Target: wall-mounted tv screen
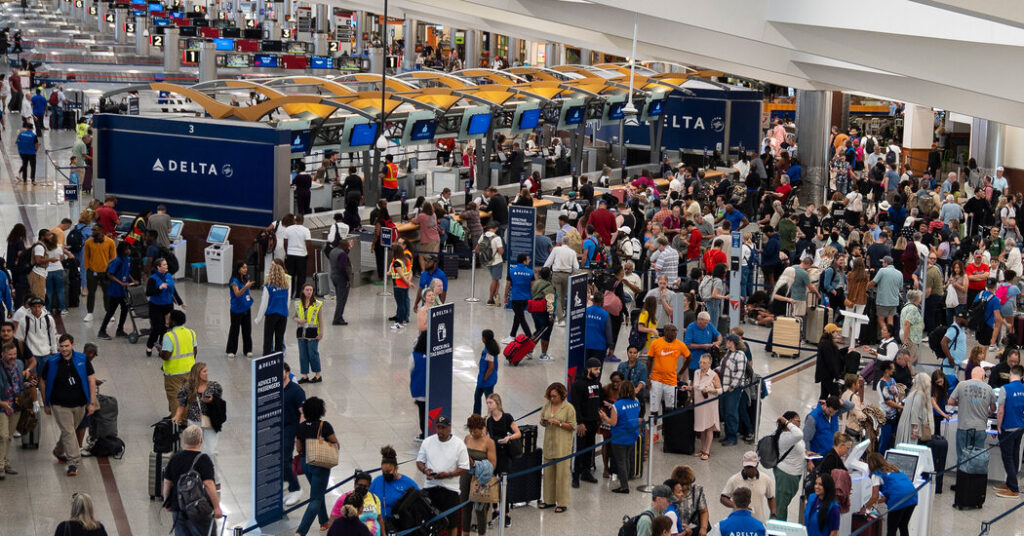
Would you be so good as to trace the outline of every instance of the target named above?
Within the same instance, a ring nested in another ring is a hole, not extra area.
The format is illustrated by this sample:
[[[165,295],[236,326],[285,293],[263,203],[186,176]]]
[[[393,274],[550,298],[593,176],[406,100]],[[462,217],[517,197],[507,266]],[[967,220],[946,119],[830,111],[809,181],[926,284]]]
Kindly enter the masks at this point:
[[[525,130],[536,129],[539,123],[541,112],[540,108],[533,108],[522,112],[520,116],[519,128]]]
[[[353,147],[366,146],[372,145],[375,141],[378,124],[376,123],[362,123],[354,126],[351,131],[349,141],[349,145]]]
[[[253,67],[260,67],[277,68],[279,64],[277,55],[269,54],[255,54],[253,57]]]

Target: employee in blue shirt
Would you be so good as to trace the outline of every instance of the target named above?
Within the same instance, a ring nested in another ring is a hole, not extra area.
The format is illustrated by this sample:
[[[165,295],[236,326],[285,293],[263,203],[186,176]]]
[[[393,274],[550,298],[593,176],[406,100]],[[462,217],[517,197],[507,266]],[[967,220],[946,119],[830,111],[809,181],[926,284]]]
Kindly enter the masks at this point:
[[[1024,383],[1020,382],[1024,374],[1024,367],[1017,365],[1010,368],[1010,382],[1002,386],[998,402],[997,422],[999,434],[999,443],[1002,459],[1006,473],[1005,486],[996,486],[997,496],[1007,498],[1017,498],[1019,494],[1017,475],[1020,465],[1019,455],[1022,433],[1024,433]]]
[[[800,185],[802,174],[802,167],[798,159],[794,158],[790,167],[786,173],[790,179],[790,185],[794,188]]]
[[[872,494],[865,506],[865,510],[871,510],[877,502],[885,502],[888,508],[887,517],[887,534],[894,535],[898,532],[903,536],[907,536],[909,532],[909,522],[918,502],[918,498],[913,482],[894,465],[889,463],[881,453],[873,452],[868,454],[866,458],[871,476]]]
[[[514,317],[509,338],[514,339],[520,326],[527,337],[531,337],[531,331],[525,317],[527,303],[531,296],[531,287],[534,277],[534,273],[530,266],[530,260],[529,255],[520,252],[515,263],[509,269],[509,282],[506,300],[511,306],[514,313]]]
[[[117,247],[117,255],[107,266],[107,276],[109,280],[106,293],[107,301],[106,313],[100,327],[98,334],[98,339],[109,340],[111,336],[105,331],[116,310],[120,307],[120,316],[115,335],[121,336],[125,335],[124,328],[128,313],[127,292],[128,286],[137,283],[131,276],[132,269],[130,256],[131,246],[125,242],[120,242]]]
[[[44,118],[48,104],[47,98],[42,95],[41,89],[36,89],[36,93],[31,99],[31,104],[34,122],[36,127],[36,131],[41,133],[44,129],[43,125]]]
[[[592,296],[590,303],[585,312],[585,348],[586,358],[595,358],[613,362],[621,361],[612,355],[612,332],[610,315],[602,308],[603,296],[599,291]]]
[[[718,523],[718,533],[722,536],[766,536],[766,529],[764,523],[754,517],[750,509],[751,495],[750,489],[746,487],[738,487],[733,491],[731,498],[734,505],[734,511],[725,519]]]
[[[23,121],[22,128],[16,139],[18,151],[21,161],[20,174],[24,184],[28,179],[28,169],[31,167],[32,182],[35,183],[36,175],[36,157],[38,146],[38,139],[31,126],[27,121]]]
[[[409,477],[399,473],[398,466],[397,454],[393,447],[388,445],[381,448],[381,474],[374,478],[370,486],[369,491],[379,498],[382,502],[380,515],[384,518],[386,526],[391,527],[394,521],[392,514],[392,508],[409,488],[419,489],[414,480]]]
[[[804,523],[808,536],[837,536],[839,529],[841,516],[840,507],[836,499],[835,483],[829,474],[820,474],[816,479],[814,486],[815,493],[808,499],[804,514]]]
[[[632,382],[625,380],[620,383],[618,390],[618,399],[606,412],[603,410],[598,412],[601,419],[607,424],[611,426],[611,447],[620,486],[611,491],[615,493],[629,493],[629,475],[633,472],[632,463],[636,441],[640,435],[640,404],[635,397],[636,393]]]

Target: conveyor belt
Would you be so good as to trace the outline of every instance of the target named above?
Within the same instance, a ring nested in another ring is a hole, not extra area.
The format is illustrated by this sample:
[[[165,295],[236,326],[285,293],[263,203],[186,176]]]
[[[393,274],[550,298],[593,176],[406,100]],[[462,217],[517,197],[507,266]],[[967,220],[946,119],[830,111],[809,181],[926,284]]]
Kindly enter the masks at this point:
[[[140,84],[158,81],[163,81],[184,84],[194,84],[198,82],[198,76],[190,73],[176,73],[168,74],[160,72],[148,72],[140,71],[132,72],[116,71],[90,71],[76,68],[65,70],[58,68],[44,68],[36,71],[36,77],[38,81],[62,84],[67,83],[82,83]]]
[[[162,58],[137,56],[130,56],[116,55],[112,53],[106,54],[99,54],[95,52],[84,53],[56,53],[35,52],[21,54],[20,57],[29,61],[55,65],[71,64],[86,65],[113,65],[138,66],[161,65],[163,62]]]

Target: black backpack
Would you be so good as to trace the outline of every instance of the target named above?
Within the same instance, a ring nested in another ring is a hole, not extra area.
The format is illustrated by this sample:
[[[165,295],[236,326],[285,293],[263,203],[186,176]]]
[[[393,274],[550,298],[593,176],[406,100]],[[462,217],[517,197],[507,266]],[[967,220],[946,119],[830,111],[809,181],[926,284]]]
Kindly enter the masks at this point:
[[[177,424],[173,422],[170,418],[165,418],[153,425],[153,451],[157,453],[169,453],[175,450],[179,437],[180,431]]]
[[[77,253],[81,252],[84,246],[85,238],[83,231],[87,226],[80,223],[72,228],[67,235],[65,241],[67,248],[73,253]]]
[[[162,258],[166,260],[169,274],[174,274],[178,272],[179,268],[179,262],[175,255],[171,252],[169,248],[163,246],[159,246],[157,255],[154,260]]]
[[[334,248],[338,247],[342,240],[340,232],[337,221],[333,225],[335,233],[334,239],[329,242],[325,243],[325,245],[322,249],[323,255],[329,259],[330,254]]]
[[[203,523],[212,519],[213,511],[213,506],[206,492],[202,478],[195,469],[196,464],[200,458],[207,455],[199,452],[194,458],[189,470],[181,475],[177,480],[175,491],[178,510],[194,523]]]
[[[121,459],[125,452],[125,442],[116,436],[98,437],[88,452],[94,457],[111,457],[117,459]]]
[[[888,166],[889,164],[895,165],[897,162],[897,156],[895,151],[889,150],[885,156],[885,162]]]
[[[636,536],[638,532],[638,524],[641,518],[645,516],[653,520],[654,514],[648,510],[646,510],[637,515],[632,517],[626,516],[623,518],[623,522],[618,532],[618,536]]]
[[[976,332],[982,330],[985,326],[986,307],[989,300],[996,297],[991,293],[989,298],[984,300],[976,298],[976,300],[970,306],[968,318],[968,327]],[[979,298],[982,296],[979,293]]]
[[[948,330],[948,326],[938,326],[928,333],[928,345],[935,355],[936,358],[941,361],[945,359],[945,353],[942,347],[941,341],[945,336],[946,331]],[[960,327],[954,323],[953,327],[957,330],[956,335],[950,344],[951,348],[956,345],[956,338],[958,338],[960,333]]]
[[[791,446],[787,451],[780,456],[778,442],[778,438],[774,433],[761,438],[757,443],[756,450],[761,465],[768,469],[773,469],[783,460],[788,456],[795,446]]]

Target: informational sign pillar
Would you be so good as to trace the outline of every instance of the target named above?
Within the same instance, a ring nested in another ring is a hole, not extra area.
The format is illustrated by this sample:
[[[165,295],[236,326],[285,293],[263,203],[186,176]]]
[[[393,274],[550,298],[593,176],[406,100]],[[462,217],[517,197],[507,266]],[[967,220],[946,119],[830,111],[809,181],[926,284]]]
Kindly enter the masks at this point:
[[[215,44],[211,42],[203,42],[200,49],[199,68],[199,81],[204,82],[216,80],[217,76],[216,53]]]
[[[503,237],[508,245],[508,267],[516,263],[520,254],[526,254],[531,258],[530,265],[532,265],[532,258],[534,254],[534,249],[536,218],[536,209],[532,207],[526,207],[513,205],[508,207],[509,211],[508,237]]]
[[[452,416],[452,390],[454,335],[454,304],[450,303],[431,307],[428,313],[427,340],[427,361],[425,429],[427,435],[436,433],[436,420],[443,415],[450,420]]]
[[[283,456],[282,447],[283,405],[283,353],[279,352],[254,359],[251,364],[251,446],[251,499],[252,517],[247,524],[251,527],[265,526],[283,518],[282,475]],[[260,534],[257,528],[249,534]]]
[[[729,295],[729,300],[727,300],[730,329],[739,325],[740,319],[740,312],[739,308],[743,306],[741,302],[741,282],[742,270],[741,265],[742,247],[741,236],[740,232],[735,231],[731,233],[731,256],[730,260]],[[712,319],[713,322],[717,322],[717,319]]]
[[[587,297],[587,290],[591,275],[587,273],[581,273],[569,277],[567,297],[568,301],[566,311],[566,368],[567,386],[571,386],[575,380],[576,374],[585,368],[585,332]]]
[[[178,28],[166,27],[163,36],[164,45],[163,48],[164,70],[169,73],[175,73],[181,70],[180,66],[181,58],[179,48],[179,32]]]
[[[116,8],[114,9],[115,16],[115,21],[114,36],[116,42],[122,44],[126,42],[125,24],[128,20],[126,9]]]
[[[149,34],[147,30],[147,19],[144,17],[137,17],[135,19],[135,34],[134,32],[136,50],[136,54],[140,56],[149,56]]]
[[[108,24],[105,19],[108,11],[108,3],[101,1],[97,1],[95,5],[97,9],[96,24],[97,30],[102,33],[108,29]]]

